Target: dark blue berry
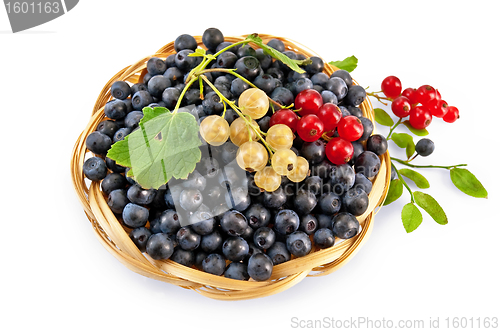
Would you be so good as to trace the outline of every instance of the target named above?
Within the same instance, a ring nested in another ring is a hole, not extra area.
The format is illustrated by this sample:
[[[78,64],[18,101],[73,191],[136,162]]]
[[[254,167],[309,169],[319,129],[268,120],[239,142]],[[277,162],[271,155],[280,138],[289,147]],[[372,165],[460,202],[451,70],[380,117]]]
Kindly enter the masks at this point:
[[[292,233],[296,231],[299,227],[300,221],[299,217],[295,211],[287,209],[283,209],[278,212],[275,216],[274,221],[274,230],[278,233],[283,235],[287,235]]]
[[[170,259],[175,262],[185,266],[190,267],[194,265],[195,259],[195,255],[193,251],[190,251],[184,250],[178,247],[176,247]]]
[[[153,77],[148,81],[148,91],[150,95],[154,97],[161,98],[163,92],[166,88],[171,87],[171,83],[170,79],[162,75],[158,75]]]
[[[96,128],[96,131],[98,131],[112,138],[119,129],[120,128],[118,124],[115,121],[111,120],[104,120],[99,123]]]
[[[132,105],[135,110],[141,110],[145,107],[152,103],[153,103],[153,99],[149,92],[141,90],[135,93],[132,98]]]
[[[247,242],[241,237],[230,236],[223,244],[222,247],[222,252],[227,259],[233,261],[240,261],[244,259],[248,255],[249,247]]]
[[[379,157],[374,153],[370,151],[366,151],[361,154],[357,157],[354,167],[356,173],[360,173],[364,175],[368,178],[371,178],[378,174],[381,165]]]
[[[332,169],[330,175],[331,183],[332,187],[332,191],[338,195],[342,195],[354,185],[355,179],[355,173],[353,168],[347,164],[343,164],[341,165],[336,165],[332,166]]]
[[[291,105],[294,101],[294,96],[292,92],[288,89],[284,87],[278,86],[273,91],[270,96],[271,99],[284,106],[286,106]]]
[[[149,215],[149,210],[139,205],[132,203],[128,203],[124,208],[122,214],[124,224],[128,227],[133,228],[142,227],[146,225]]]
[[[272,259],[273,265],[277,265],[285,262],[290,260],[291,259],[291,255],[287,248],[285,243],[283,242],[275,242],[267,251],[267,255]]]
[[[321,228],[316,231],[314,235],[313,240],[316,246],[321,249],[325,249],[333,246],[335,242],[335,237],[332,231],[328,228]]]
[[[174,48],[176,52],[178,52],[185,49],[189,49],[193,51],[198,47],[198,45],[195,38],[192,36],[188,34],[182,34],[175,39],[174,44]]]
[[[348,88],[344,80],[338,77],[332,77],[334,78],[330,78],[324,85],[324,88],[333,92],[336,96],[339,101],[343,99],[347,94],[348,92]]]
[[[355,216],[359,216],[363,214],[367,210],[369,203],[368,195],[366,193],[363,189],[354,187],[348,190],[343,197],[342,204],[346,211],[350,213]]]
[[[158,233],[150,236],[147,242],[146,251],[151,258],[158,260],[164,260],[170,258],[174,251],[174,245],[172,241],[167,234]]]
[[[318,220],[313,215],[309,214],[305,215],[303,215],[300,219],[300,221],[299,230],[309,235],[314,233],[315,231],[318,227]]]
[[[110,173],[102,180],[101,184],[101,188],[103,192],[107,195],[109,195],[111,191],[118,189],[125,189],[128,184],[128,182],[124,176],[122,174],[118,173]]]
[[[293,255],[297,257],[301,257],[305,256],[311,252],[312,248],[312,244],[310,239],[308,235],[301,231],[296,231],[288,236],[286,241],[286,245],[289,252]]]
[[[219,29],[215,28],[209,28],[204,31],[204,32],[202,36],[202,41],[203,43],[210,51],[215,52],[215,51],[217,47],[220,43],[224,42],[224,37],[222,33]]]
[[[110,193],[108,197],[107,203],[111,210],[115,213],[122,213],[124,209],[124,208],[129,202],[129,201],[127,197],[127,191],[124,189],[118,189],[111,192]]]
[[[271,214],[269,210],[262,205],[258,203],[254,203],[245,211],[245,215],[248,222],[249,226],[255,229],[262,227],[267,226],[271,220]]]
[[[181,227],[177,232],[176,234],[176,238],[178,242],[182,249],[187,250],[193,250],[197,248],[200,244],[201,240],[201,236],[195,232],[190,228],[190,227],[186,226],[185,227]]]
[[[215,229],[212,233],[202,236],[201,240],[200,247],[204,252],[211,253],[217,251],[221,248],[223,243],[223,239],[219,231]]]
[[[260,63],[258,59],[252,56],[246,56],[237,60],[235,64],[236,72],[244,77],[249,80],[252,81],[258,76],[261,70],[260,65]]]
[[[94,153],[98,155],[105,155],[110,148],[111,148],[112,142],[111,138],[108,136],[98,131],[94,131],[87,136],[86,141],[86,145],[87,149]]]
[[[273,192],[269,192],[265,191],[262,195],[263,195],[262,205],[266,206],[265,207],[273,209],[274,208],[278,208],[284,205],[287,200],[287,196],[283,188],[281,186]]]
[[[91,157],[84,162],[83,167],[83,172],[86,177],[90,180],[93,181],[97,181],[101,180],[105,178],[107,174],[107,169],[105,161],[101,158],[97,157]]]
[[[271,228],[265,227],[261,227],[257,229],[256,229],[253,236],[253,241],[256,246],[261,249],[267,249],[273,245],[276,239],[276,237],[275,233]]]
[[[164,73],[167,68],[165,61],[159,58],[155,57],[148,59],[146,66],[149,74],[153,76],[157,75],[161,75]]]
[[[250,277],[247,271],[247,266],[245,263],[239,262],[233,262],[228,265],[228,266],[224,274],[225,277],[237,280],[249,280]]]
[[[128,98],[131,94],[131,88],[127,82],[121,81],[117,81],[112,84],[110,91],[112,96],[117,99],[123,100]]]
[[[157,225],[157,229],[162,232],[168,234],[176,234],[181,227],[182,222],[182,218],[180,214],[178,214],[175,210],[171,209],[166,209],[168,210],[163,211],[159,216],[149,223],[152,225]]]
[[[184,75],[182,71],[179,68],[175,67],[171,67],[167,69],[163,75],[165,77],[169,79],[171,84],[170,86],[174,86],[177,84],[182,82],[184,77]]]
[[[134,228],[130,233],[129,236],[132,241],[142,253],[146,251],[146,246],[149,238],[152,234],[150,230],[148,228],[144,227]]]
[[[336,77],[343,79],[347,86],[350,87],[352,86],[353,82],[352,78],[349,72],[345,70],[338,70],[334,72],[333,72],[331,76],[330,76],[331,78]]]
[[[270,257],[265,254],[261,253],[257,253],[249,257],[247,270],[250,277],[257,281],[263,281],[268,280],[271,276],[273,268],[273,263]]]
[[[114,143],[122,140],[131,132],[131,128],[126,128],[120,128],[115,134],[113,138],[113,141]]]
[[[154,200],[157,190],[153,189],[145,189],[140,186],[141,185],[135,184],[129,188],[127,192],[127,196],[130,201],[131,202],[135,204],[143,204],[141,205],[149,204]]]
[[[425,138],[423,138],[419,140],[415,146],[415,150],[419,155],[424,157],[429,156],[433,152],[435,148],[435,144],[432,140]]]
[[[295,197],[294,198],[293,202],[295,209],[298,213],[303,215],[311,212],[317,204],[317,200],[316,195],[308,190],[303,189],[299,189]]]
[[[139,125],[139,123],[143,117],[143,112],[139,110],[138,110],[128,113],[124,120],[124,122],[125,126],[131,130],[132,130],[138,127]]]
[[[388,143],[385,137],[379,134],[375,134],[375,135],[370,136],[367,141],[366,147],[368,151],[374,152],[377,155],[382,155],[387,151],[388,147]]]
[[[363,190],[368,194],[371,192],[372,188],[372,182],[366,178],[363,174],[359,173],[357,173],[355,177],[355,182],[353,187],[356,188],[362,189]]]
[[[190,221],[191,227],[195,232],[201,235],[205,235],[209,234],[213,232],[216,226],[216,220],[213,216],[210,211],[204,211],[200,209],[194,212],[190,217]]]
[[[362,136],[357,140],[360,141],[364,141],[368,139],[372,134],[374,129],[373,122],[369,119],[365,117],[359,117],[360,120],[363,126],[363,132]]]
[[[358,220],[351,214],[347,212],[341,212],[333,217],[332,222],[332,230],[335,236],[343,239],[347,239],[351,238],[356,235],[359,231],[360,226]]]
[[[328,193],[326,193],[321,196],[319,200],[319,205],[320,209],[324,214],[331,215],[336,213],[340,210],[341,206],[341,198],[336,194],[332,192]]]
[[[223,274],[226,268],[226,263],[225,259],[222,255],[215,253],[213,253],[209,255],[202,261],[202,270],[205,272],[210,273],[215,275],[219,275],[219,276]]]
[[[177,88],[173,87],[170,87],[165,89],[162,95],[162,100],[166,105],[165,107],[170,110],[173,110],[180,96],[180,92]]]
[[[229,210],[221,217],[220,223],[222,230],[226,233],[232,236],[239,236],[243,234],[248,226],[247,218],[240,212],[235,210]]]

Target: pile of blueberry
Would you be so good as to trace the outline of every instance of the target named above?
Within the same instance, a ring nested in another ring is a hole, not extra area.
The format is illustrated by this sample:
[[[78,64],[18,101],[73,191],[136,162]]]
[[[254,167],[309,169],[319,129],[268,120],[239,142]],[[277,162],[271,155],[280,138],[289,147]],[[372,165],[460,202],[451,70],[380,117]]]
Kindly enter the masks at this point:
[[[105,156],[113,143],[121,140],[138,127],[144,107],[162,106],[172,110],[184,88],[184,78],[199,62],[201,58],[186,56],[198,47],[195,39],[189,35],[181,35],[174,42],[176,52],[165,59],[153,58],[148,61],[144,81],[133,85],[120,81],[114,83],[111,88],[113,99],[105,105],[104,112],[107,118],[86,138],[86,146],[95,156],[86,160],[82,169],[88,179],[101,182],[102,192],[106,195],[109,207],[116,215],[140,250],[159,260],[166,259],[213,274],[235,279],[263,281],[270,278],[274,265],[280,264],[296,257],[304,257],[315,249],[330,248],[339,239],[348,239],[359,233],[360,227],[357,217],[367,211],[372,183],[380,168],[380,157],[387,150],[387,142],[381,135],[372,135],[373,123],[364,116],[359,106],[366,94],[353,84],[350,74],[342,69],[329,76],[323,73],[324,63],[319,57],[311,57],[312,62],[304,67],[305,73],[299,74],[263,52],[248,45],[231,49],[218,56],[211,68],[234,68],[277,103],[287,106],[306,95],[321,96],[320,101],[312,100],[319,106],[326,105],[339,113],[336,123],[346,118],[360,130],[358,138],[349,142],[350,150],[334,163],[336,152],[327,150],[328,142],[343,133],[326,117],[322,118],[329,131],[313,140],[294,135],[290,150],[307,161],[308,169],[299,183],[282,174],[278,188],[269,192],[256,185],[256,173],[241,168],[236,161],[238,147],[229,139],[221,145],[202,144],[202,159],[186,180],[172,180],[160,189],[144,189],[126,174],[128,170]],[[186,93],[181,104],[201,122],[210,115],[221,115],[224,109],[217,94],[207,85],[201,100],[199,86],[193,85]],[[215,87],[229,100],[235,100],[251,86],[230,74],[213,71],[206,74]],[[203,33],[203,43],[211,54],[230,45],[219,30],[212,28]],[[288,125],[286,114],[281,118],[275,115],[290,109],[277,110],[271,108],[257,123],[263,132],[267,132],[273,122]],[[266,44],[294,59],[304,59],[303,55],[286,49],[282,41],[274,38]],[[229,106],[223,118],[230,124],[240,117]],[[302,103],[306,106],[311,100],[303,99]]]

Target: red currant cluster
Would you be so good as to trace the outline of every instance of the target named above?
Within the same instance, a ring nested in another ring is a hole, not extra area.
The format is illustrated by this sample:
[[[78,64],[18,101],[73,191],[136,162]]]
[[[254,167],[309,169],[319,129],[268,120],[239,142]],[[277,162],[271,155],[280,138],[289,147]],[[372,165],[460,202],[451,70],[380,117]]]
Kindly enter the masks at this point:
[[[358,117],[350,115],[343,117],[342,112],[338,106],[332,103],[324,103],[321,94],[314,89],[306,89],[299,93],[295,99],[295,106],[297,113],[289,109],[283,109],[273,114],[269,123],[271,127],[276,124],[285,124],[305,142],[313,142],[319,139],[325,134],[330,137],[336,136],[329,140],[326,146],[326,153],[329,160],[333,163],[339,165],[348,162],[353,156],[354,150],[351,142],[358,140],[363,135],[364,129],[362,123]]]
[[[423,129],[431,124],[433,116],[441,118],[448,123],[454,123],[459,117],[459,112],[457,108],[453,106],[449,106],[442,98],[438,90],[429,85],[421,85],[418,89],[412,88],[407,88],[402,91],[401,81],[395,76],[388,76],[382,82],[381,87],[382,91],[392,102],[391,108],[393,112],[397,117],[402,118],[409,116],[409,121],[412,127],[419,129]]]

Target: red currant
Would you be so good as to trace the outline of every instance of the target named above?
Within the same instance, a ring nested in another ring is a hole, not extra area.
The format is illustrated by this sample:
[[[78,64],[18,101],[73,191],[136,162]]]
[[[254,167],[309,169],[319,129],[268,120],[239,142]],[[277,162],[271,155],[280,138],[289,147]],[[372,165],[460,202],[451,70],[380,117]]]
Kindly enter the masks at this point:
[[[427,103],[436,98],[436,91],[432,86],[428,85],[424,85],[420,87],[419,87],[416,92],[417,96],[417,101],[423,105],[427,104]]]
[[[432,115],[430,111],[426,108],[423,106],[417,106],[411,110],[409,116],[409,121],[411,126],[416,129],[423,129],[430,125],[430,124],[432,120]]]
[[[352,143],[340,137],[334,137],[326,144],[325,150],[328,160],[334,164],[339,165],[344,164],[348,162],[352,159],[354,153],[354,149]]]
[[[340,120],[337,126],[337,131],[340,137],[352,142],[358,140],[363,134],[364,130],[363,125],[361,121],[358,117],[351,115],[345,117]]]
[[[397,97],[401,94],[402,88],[401,81],[395,76],[388,76],[382,81],[381,88],[383,93],[389,98],[393,99]]]
[[[297,132],[300,137],[303,140],[307,142],[311,142],[315,141],[321,137],[324,131],[324,124],[315,114],[309,114],[304,116],[298,121],[297,128]]]
[[[320,108],[317,115],[324,124],[324,130],[328,132],[334,130],[337,126],[342,117],[342,113],[339,107],[332,103],[325,103]]]
[[[440,93],[436,88],[436,99],[441,100],[442,98]]]
[[[402,96],[403,96],[407,97],[412,105],[418,103],[417,98],[416,89],[412,88],[407,88],[402,92]]]
[[[298,118],[297,114],[293,111],[289,109],[282,109],[272,115],[269,121],[269,126],[271,127],[276,124],[283,124],[288,126],[292,131],[294,133],[296,132],[297,124],[299,119]]]
[[[408,116],[411,109],[411,105],[410,101],[407,97],[403,96],[398,96],[400,97],[395,98],[391,104],[391,108],[393,112],[397,117],[402,118]]]
[[[438,99],[434,99],[432,100],[426,104],[426,107],[431,111],[432,115],[441,118],[448,112],[448,107],[447,103],[443,100]]]
[[[300,109],[299,114],[302,116],[309,114],[317,114],[320,108],[323,104],[323,100],[321,94],[317,90],[313,89],[307,89],[302,91],[296,96],[294,104],[296,109]]]
[[[443,116],[443,120],[448,123],[452,123],[456,121],[459,117],[459,110],[454,106],[448,106],[448,110],[446,114]]]

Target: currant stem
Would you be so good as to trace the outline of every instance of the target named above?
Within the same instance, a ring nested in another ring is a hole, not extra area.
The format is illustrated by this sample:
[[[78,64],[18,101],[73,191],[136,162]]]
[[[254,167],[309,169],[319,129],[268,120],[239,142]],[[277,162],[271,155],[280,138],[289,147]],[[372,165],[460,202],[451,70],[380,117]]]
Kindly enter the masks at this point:
[[[447,169],[449,170],[455,168],[461,167],[465,167],[468,165],[466,164],[460,164],[448,166],[430,165],[415,165],[403,160],[393,157],[391,157],[391,160],[397,161],[397,162],[409,167],[416,168],[434,168]]]
[[[396,127],[398,127],[402,122],[402,118],[398,118],[400,119],[391,127],[389,132],[386,138],[386,140],[390,140],[391,138],[391,136]]]
[[[383,102],[382,100],[392,101],[392,99],[385,97],[377,95],[375,92],[367,92],[367,95],[370,96],[374,97],[381,103],[386,106],[388,106],[388,103]]]
[[[411,198],[411,202],[414,203],[415,203],[414,196],[412,191],[401,175],[399,171],[391,161],[391,166],[393,167],[397,174],[398,178],[402,183],[405,188],[406,188],[409,193]],[[392,156],[391,159],[393,159]]]

